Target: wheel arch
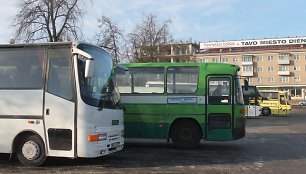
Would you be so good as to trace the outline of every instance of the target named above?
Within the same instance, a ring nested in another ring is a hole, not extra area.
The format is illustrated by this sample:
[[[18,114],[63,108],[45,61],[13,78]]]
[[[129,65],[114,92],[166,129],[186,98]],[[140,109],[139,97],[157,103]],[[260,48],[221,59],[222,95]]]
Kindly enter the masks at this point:
[[[22,139],[22,138],[27,136],[36,135],[41,139],[43,143],[43,147],[45,148],[45,152],[47,152],[46,149],[45,141],[43,139],[40,135],[40,134],[33,130],[25,130],[17,134],[13,140],[11,150],[10,158],[11,160],[14,156],[15,158],[16,152],[18,145]]]

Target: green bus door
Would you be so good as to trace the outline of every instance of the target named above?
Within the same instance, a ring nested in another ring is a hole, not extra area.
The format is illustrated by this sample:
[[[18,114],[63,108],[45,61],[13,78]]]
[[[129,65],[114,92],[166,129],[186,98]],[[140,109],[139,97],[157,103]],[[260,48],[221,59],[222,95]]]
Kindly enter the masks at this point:
[[[232,76],[223,75],[219,76],[215,75],[213,76],[207,76],[207,82],[206,109],[206,140],[215,141],[223,141],[232,140],[233,137],[232,132],[232,123],[233,105],[232,82]]]

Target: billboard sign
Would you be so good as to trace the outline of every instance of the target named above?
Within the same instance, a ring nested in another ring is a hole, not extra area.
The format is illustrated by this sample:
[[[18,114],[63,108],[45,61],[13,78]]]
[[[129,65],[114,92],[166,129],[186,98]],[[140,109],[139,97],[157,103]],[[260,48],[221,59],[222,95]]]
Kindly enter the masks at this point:
[[[200,49],[209,49],[220,48],[241,47],[246,47],[261,46],[265,46],[284,45],[302,44],[306,44],[306,37],[297,37],[293,38],[281,38],[269,39],[249,40],[229,41],[212,42],[200,43]]]

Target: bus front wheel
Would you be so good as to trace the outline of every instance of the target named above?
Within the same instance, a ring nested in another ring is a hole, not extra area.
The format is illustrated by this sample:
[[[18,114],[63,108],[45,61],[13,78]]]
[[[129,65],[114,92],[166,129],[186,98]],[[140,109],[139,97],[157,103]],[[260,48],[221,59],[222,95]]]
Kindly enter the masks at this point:
[[[182,121],[184,120],[174,123],[176,124],[172,127],[171,134],[171,139],[174,145],[179,148],[183,149],[187,149],[194,148],[198,145],[202,137],[201,130],[197,124],[192,121],[187,120]]]
[[[18,145],[17,150],[17,157],[21,163],[27,166],[38,166],[42,165],[46,158],[44,144],[40,137],[37,135],[29,135],[31,136],[26,136],[22,138]]]
[[[262,115],[265,116],[269,116],[271,113],[270,109],[268,108],[262,108]]]

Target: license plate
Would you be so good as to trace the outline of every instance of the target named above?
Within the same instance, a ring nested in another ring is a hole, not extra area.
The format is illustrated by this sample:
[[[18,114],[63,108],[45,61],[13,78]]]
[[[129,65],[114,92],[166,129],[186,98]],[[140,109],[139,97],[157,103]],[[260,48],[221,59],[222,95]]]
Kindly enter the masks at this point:
[[[112,143],[111,146],[111,148],[115,148],[119,146],[120,143],[118,142],[114,143]]]

